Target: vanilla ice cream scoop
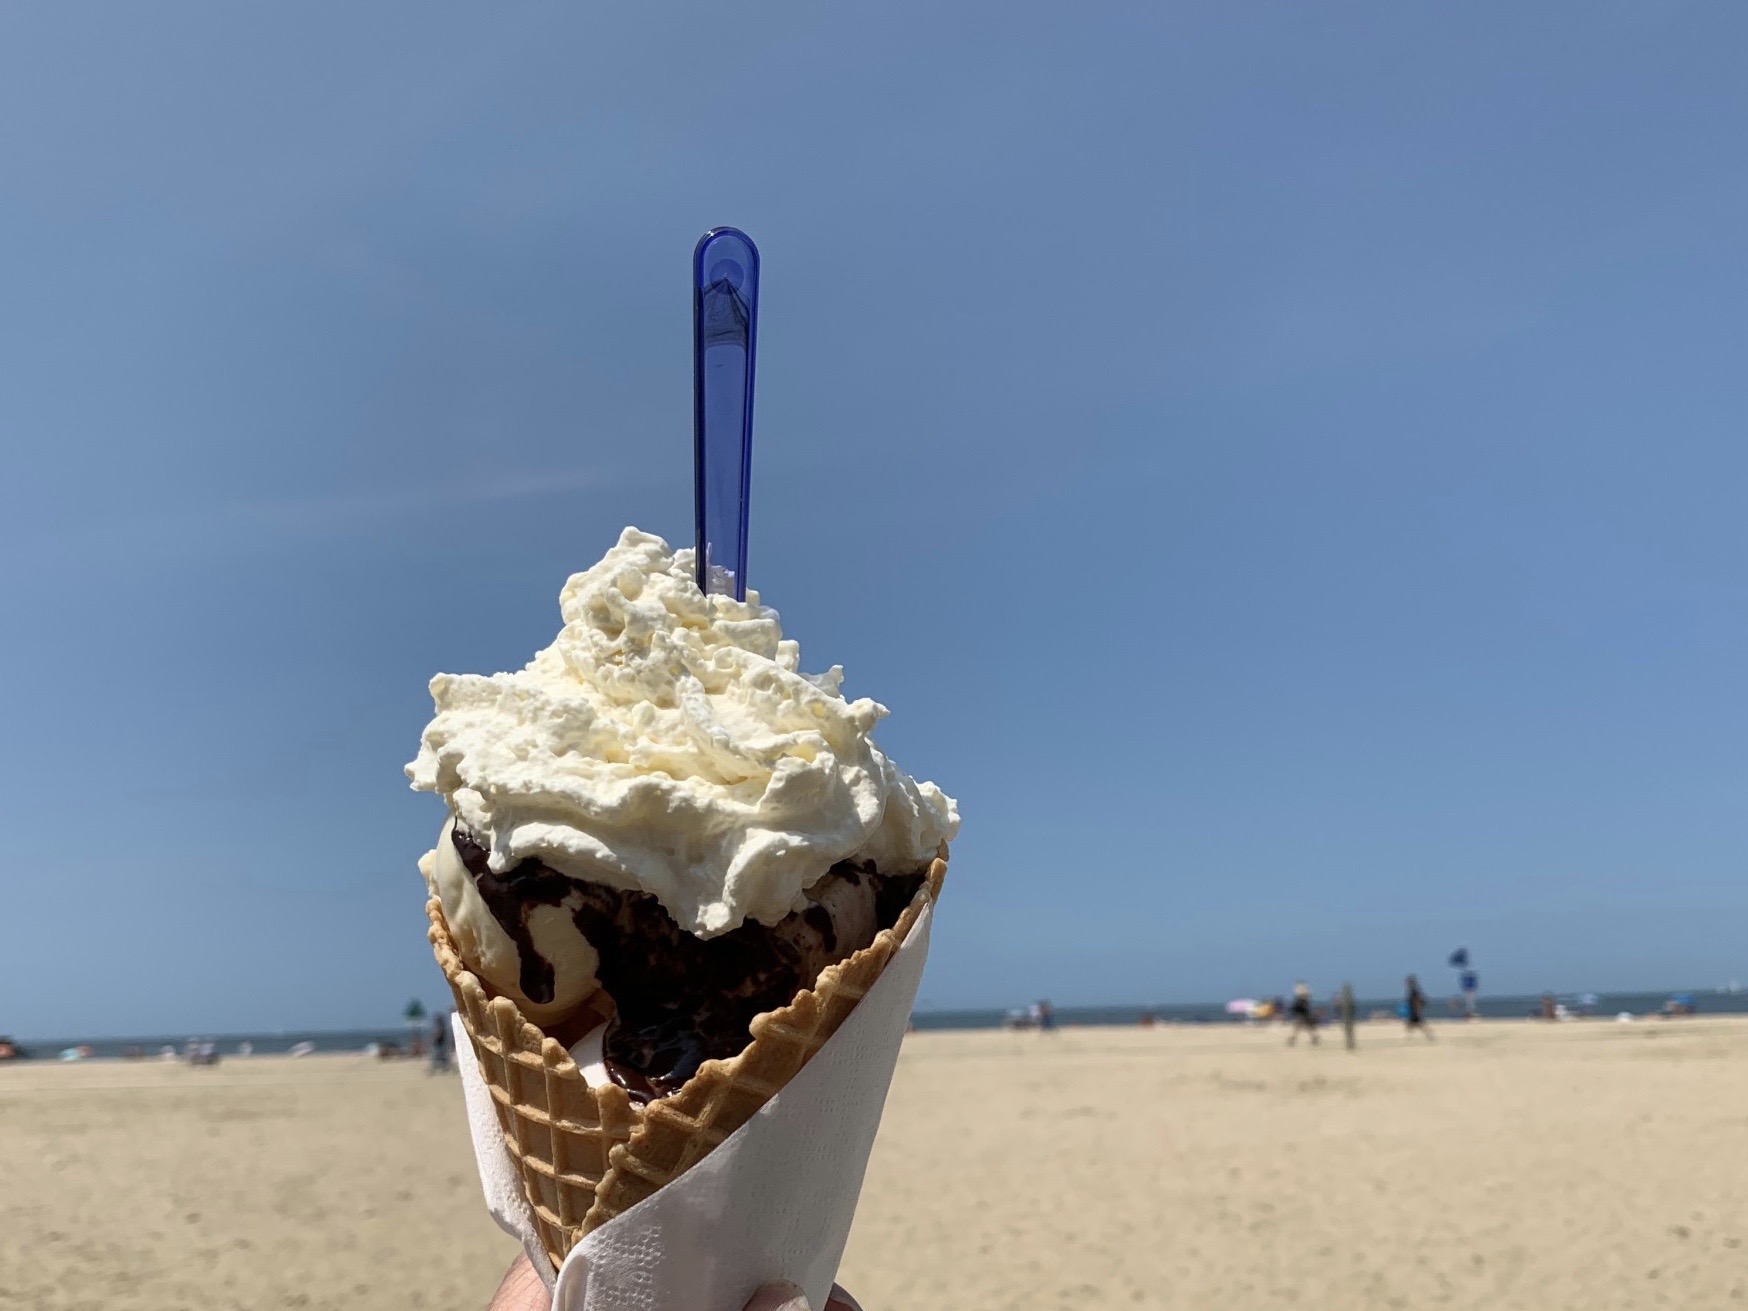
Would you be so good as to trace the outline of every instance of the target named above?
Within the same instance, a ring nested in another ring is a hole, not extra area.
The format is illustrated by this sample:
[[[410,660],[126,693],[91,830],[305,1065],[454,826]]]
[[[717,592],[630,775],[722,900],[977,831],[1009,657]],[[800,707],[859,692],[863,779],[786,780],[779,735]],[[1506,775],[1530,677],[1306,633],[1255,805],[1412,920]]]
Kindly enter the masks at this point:
[[[566,882],[544,890],[556,900],[526,903],[526,908],[495,914],[461,856],[452,820],[445,824],[436,847],[421,863],[428,882],[440,901],[457,951],[495,991],[516,1000],[526,1016],[537,1024],[563,1019],[598,989],[598,953],[575,926],[574,915],[583,893]]]
[[[730,1057],[745,1045],[754,1016],[786,1005],[828,966],[871,944],[879,929],[893,924],[922,881],[923,874],[889,875],[845,864],[825,874],[806,895],[806,907],[769,926],[751,922],[707,940],[681,929],[651,895],[577,881],[530,859],[502,877],[490,870],[485,849],[451,823],[430,860],[447,882],[459,872],[458,918],[474,926],[463,939],[446,910],[458,951],[473,964],[473,950],[485,953],[475,967],[498,992],[511,997],[537,1024],[558,1024],[600,987],[615,1002],[615,1013],[604,1037],[604,1065],[609,1076],[643,1101],[683,1085],[705,1059]]]

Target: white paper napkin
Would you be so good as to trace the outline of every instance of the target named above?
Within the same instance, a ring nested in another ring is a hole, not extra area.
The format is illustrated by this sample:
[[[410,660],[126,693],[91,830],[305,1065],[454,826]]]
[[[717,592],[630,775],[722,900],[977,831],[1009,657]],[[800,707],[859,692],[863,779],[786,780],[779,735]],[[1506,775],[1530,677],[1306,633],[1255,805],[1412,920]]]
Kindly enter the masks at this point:
[[[868,1158],[926,957],[932,908],[925,908],[892,961],[836,1033],[776,1097],[690,1171],[588,1236],[570,1253],[554,1282],[471,1047],[458,1017],[456,1045],[479,1172],[488,1208],[498,1224],[522,1242],[537,1270],[554,1290],[554,1311],[740,1311],[754,1292],[765,1283],[787,1280],[803,1288],[814,1307],[824,1307],[848,1236]]]

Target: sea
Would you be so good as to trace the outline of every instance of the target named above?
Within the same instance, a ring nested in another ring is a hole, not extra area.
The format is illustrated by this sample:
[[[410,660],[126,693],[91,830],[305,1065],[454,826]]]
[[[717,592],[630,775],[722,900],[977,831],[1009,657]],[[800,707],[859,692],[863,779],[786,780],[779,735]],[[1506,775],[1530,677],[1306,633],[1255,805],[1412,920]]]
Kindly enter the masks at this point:
[[[1599,993],[1555,993],[1554,1000],[1571,1014],[1612,1017],[1624,1012],[1638,1017],[1658,1013],[1673,998],[1685,999],[1698,1014],[1748,1014],[1748,989]],[[1058,1006],[1052,1009],[1058,1026],[1133,1026],[1148,1020],[1177,1024],[1242,1023],[1242,1018],[1229,1013],[1225,1003],[1162,1003],[1154,1005],[1120,1005],[1085,1007]],[[913,1013],[913,1026],[920,1030],[962,1030],[1006,1027],[1025,1012],[1023,1007],[1008,1011],[925,1009]],[[1475,1009],[1482,1018],[1499,1019],[1538,1017],[1542,1014],[1542,994],[1478,996]],[[1356,1016],[1362,1020],[1381,1012],[1394,1017],[1403,999],[1394,996],[1387,998],[1355,997]],[[1463,1000],[1453,997],[1428,999],[1427,1019],[1462,1019]],[[1333,998],[1315,998],[1315,1005],[1327,1015],[1333,1008]]]
[[[18,1044],[31,1057],[55,1059],[64,1051],[86,1048],[91,1059],[159,1058],[165,1048],[179,1054],[190,1039],[212,1042],[221,1057],[234,1057],[244,1050],[260,1055],[285,1054],[298,1046],[315,1053],[357,1052],[393,1043],[405,1048],[411,1031],[403,1025],[349,1030],[298,1030],[224,1034],[204,1033],[111,1037],[64,1037],[20,1040]],[[1555,1000],[1572,1013],[1602,1017],[1654,1015],[1673,997],[1688,999],[1698,1014],[1748,1014],[1748,990],[1694,990],[1648,992],[1555,994]],[[1227,1012],[1225,1003],[1162,1003],[1054,1008],[1056,1023],[1063,1027],[1135,1026],[1146,1020],[1176,1024],[1229,1024],[1243,1022]],[[917,1030],[986,1030],[1006,1027],[1025,1012],[1020,1009],[920,1009],[912,1015]],[[1476,1007],[1483,1018],[1506,1019],[1540,1015],[1541,995],[1480,996]],[[1400,998],[1356,998],[1356,1014],[1362,1019],[1379,1012],[1395,1015]],[[1428,1019],[1459,1019],[1462,1003],[1456,998],[1429,999]],[[429,1032],[427,1019],[416,1032],[422,1037]],[[1319,1005],[1328,1011],[1330,1002],[1320,998]]]

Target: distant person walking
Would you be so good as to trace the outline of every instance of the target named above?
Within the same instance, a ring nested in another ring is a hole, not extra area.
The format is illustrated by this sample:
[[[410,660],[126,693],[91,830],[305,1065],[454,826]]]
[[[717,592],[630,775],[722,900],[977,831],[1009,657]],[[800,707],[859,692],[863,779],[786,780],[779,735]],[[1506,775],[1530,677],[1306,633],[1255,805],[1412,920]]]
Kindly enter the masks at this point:
[[[1051,1003],[1048,999],[1041,999],[1036,1005],[1037,1022],[1039,1031],[1045,1033],[1054,1031],[1055,1027],[1054,1011]]]
[[[1312,1008],[1310,988],[1304,981],[1295,983],[1292,1001],[1287,1013],[1290,1024],[1288,1046],[1294,1046],[1301,1032],[1308,1033],[1312,1045],[1319,1045],[1317,1018]]]
[[[429,1073],[447,1073],[450,1069],[449,1046],[449,1031],[442,1014],[433,1018],[430,1042]]]
[[[1434,1040],[1434,1034],[1425,1022],[1426,997],[1422,991],[1415,975],[1411,974],[1405,979],[1406,999],[1406,1032],[1411,1033],[1418,1030],[1429,1040]]]
[[[1465,1017],[1471,1020],[1478,1019],[1478,975],[1473,969],[1465,969],[1460,976],[1460,988],[1463,998]]]

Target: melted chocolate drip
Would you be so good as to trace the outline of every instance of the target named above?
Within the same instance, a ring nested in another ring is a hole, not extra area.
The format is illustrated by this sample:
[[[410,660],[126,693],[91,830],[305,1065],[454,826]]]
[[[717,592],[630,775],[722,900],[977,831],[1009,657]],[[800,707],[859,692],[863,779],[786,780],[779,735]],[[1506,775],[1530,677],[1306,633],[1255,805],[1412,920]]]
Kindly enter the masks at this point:
[[[452,829],[452,841],[487,907],[516,944],[520,958],[520,988],[531,1001],[545,1002],[554,996],[554,968],[535,950],[527,918],[537,906],[572,905],[576,927],[599,955],[597,978],[617,1006],[603,1043],[608,1074],[640,1103],[668,1094],[684,1084],[705,1060],[733,1057],[750,1042],[750,1021],[760,1013],[782,1007],[816,979],[798,942],[805,933],[816,937],[826,958],[837,960],[866,943],[840,944],[836,926],[825,907],[815,902],[772,927],[750,922],[712,939],[701,939],[679,927],[654,896],[570,878],[531,858],[502,875],[491,871],[485,850],[458,826]],[[828,872],[853,884],[872,879],[878,927],[891,927],[914,897],[925,875],[886,875],[845,862]]]
[[[490,870],[486,851],[457,828],[453,830],[453,844],[468,869],[484,903],[516,945],[519,961],[519,989],[531,1002],[550,1004],[555,994],[555,972],[553,966],[535,948],[528,924],[529,913],[537,906],[559,904],[570,891],[570,880],[536,861],[524,861],[503,875]]]
[[[828,952],[835,953],[837,944],[836,928],[830,913],[824,906],[817,903],[811,903],[801,914],[809,927],[819,934],[824,948]]]

